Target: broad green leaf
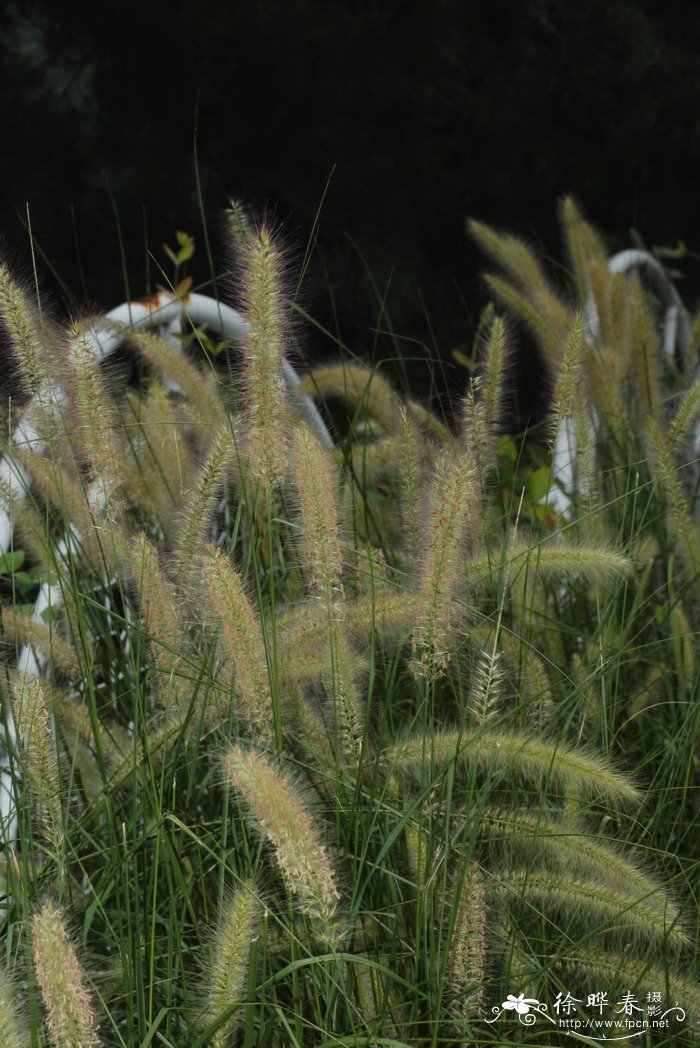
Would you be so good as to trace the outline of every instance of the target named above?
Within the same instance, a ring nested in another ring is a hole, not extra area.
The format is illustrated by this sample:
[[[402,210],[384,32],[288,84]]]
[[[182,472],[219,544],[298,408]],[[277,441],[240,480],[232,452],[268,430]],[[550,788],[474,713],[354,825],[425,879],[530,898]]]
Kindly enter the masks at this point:
[[[527,478],[527,492],[532,500],[536,501],[544,497],[551,488],[552,480],[550,468],[545,467],[540,467],[529,474]]]
[[[5,575],[9,575],[16,571],[24,562],[26,553],[22,550],[15,550],[6,553],[0,556],[0,574]]]

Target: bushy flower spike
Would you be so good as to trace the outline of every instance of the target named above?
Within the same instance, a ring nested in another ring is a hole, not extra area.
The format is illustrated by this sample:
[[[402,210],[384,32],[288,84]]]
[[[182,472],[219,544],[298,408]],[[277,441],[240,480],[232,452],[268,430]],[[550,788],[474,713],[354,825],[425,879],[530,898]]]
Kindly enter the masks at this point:
[[[242,579],[233,567],[228,557],[212,546],[207,546],[201,561],[204,582],[208,596],[220,624],[227,653],[235,668],[236,691],[241,703],[241,710],[250,730],[264,741],[271,737],[273,704],[264,639],[260,623],[246,592]]]
[[[399,425],[402,406],[401,401],[392,385],[375,371],[356,363],[338,363],[316,368],[302,379],[300,391],[308,395],[332,395],[343,398],[351,409],[359,409],[378,423],[381,428],[387,433],[395,432]]]
[[[501,666],[502,653],[492,648],[491,651],[482,651],[478,658],[469,699],[469,711],[477,724],[484,725],[495,717],[503,691],[504,675]]]
[[[443,672],[451,656],[452,631],[456,610],[456,595],[460,582],[463,565],[464,543],[468,530],[474,523],[478,508],[478,493],[475,486],[475,473],[472,455],[468,452],[444,453],[438,463],[437,474],[432,488],[425,553],[423,557],[418,592],[418,610],[412,638],[415,672]]]
[[[567,250],[573,271],[580,302],[586,302],[591,292],[590,274],[589,270],[592,259],[601,267],[607,266],[607,252],[603,243],[591,226],[584,222],[576,203],[570,196],[563,199],[560,205],[560,216],[566,243]]]
[[[478,864],[470,862],[465,870],[457,905],[446,970],[449,987],[456,997],[455,1010],[465,1018],[478,1012],[482,999],[485,969],[487,904],[485,885]]]
[[[19,375],[23,390],[29,396],[35,398],[34,406],[38,411],[37,420],[41,426],[45,438],[52,442],[56,436],[57,407],[52,387],[56,370],[60,368],[59,342],[55,331],[42,317],[38,310],[11,275],[6,265],[0,261],[0,319],[7,332],[19,366]]]
[[[511,730],[475,727],[460,732],[442,731],[408,740],[386,751],[390,766],[417,776],[436,776],[450,761],[472,764],[484,770],[492,765],[501,772],[521,775],[537,782],[547,782],[591,796],[601,796],[616,804],[634,804],[639,802],[640,794],[629,778],[613,768],[603,759],[559,741],[549,741]]]
[[[465,406],[465,436],[478,464],[482,477],[495,468],[497,459],[497,438],[503,415],[503,404],[508,348],[505,322],[499,317],[495,317],[490,328],[485,350],[485,358],[479,370],[479,375],[472,379]]]
[[[203,463],[185,500],[180,517],[175,552],[174,576],[182,593],[190,590],[197,571],[196,565],[211,522],[224,473],[231,456],[231,434],[228,425],[224,424],[215,434]]]
[[[302,912],[321,923],[323,934],[331,934],[340,896],[331,863],[313,820],[300,795],[300,791],[286,775],[274,768],[267,758],[255,750],[233,746],[224,759],[225,771],[232,784],[242,794],[252,816],[274,848],[277,860],[288,890],[297,897]]]
[[[245,403],[245,416],[248,432],[248,452],[252,474],[264,487],[277,485],[284,476],[287,458],[285,391],[283,366],[287,312],[283,288],[283,260],[281,250],[268,227],[264,226],[248,237],[243,255],[242,294],[244,314],[249,325],[249,331],[243,343],[243,380]]]
[[[251,942],[258,929],[260,908],[255,895],[255,887],[253,881],[244,881],[224,905],[213,939],[209,964],[205,976],[206,1007],[202,1022],[203,1027],[208,1027],[241,999],[245,990]],[[216,1030],[211,1039],[212,1048],[225,1048],[241,1022],[242,1012],[238,1009]]]
[[[0,1048],[28,1048],[30,1041],[30,1033],[24,1012],[19,1003],[19,991],[14,981],[3,971],[3,978],[0,984]]]
[[[243,254],[253,232],[249,215],[245,206],[241,200],[232,199],[226,211],[226,226],[231,246],[236,259]]]
[[[325,610],[332,669],[332,694],[335,717],[344,749],[348,749],[355,757],[359,756],[364,715],[355,673],[355,659],[349,645],[344,622],[344,594],[342,582],[342,555],[337,508],[334,496],[336,483],[335,472],[330,459],[307,427],[303,425],[296,428],[293,441],[293,466],[301,513],[303,559],[311,593],[319,598]]]
[[[46,1013],[46,1024],[54,1048],[99,1048],[96,1017],[76,950],[70,940],[61,910],[48,900],[34,917],[32,924],[32,946],[36,976]]]
[[[402,412],[407,411],[414,423],[423,426],[441,439],[449,439],[449,431],[434,415],[418,402],[410,400],[404,404],[390,383],[376,372],[361,364],[341,361],[336,364],[324,365],[313,369],[306,375],[302,377],[298,392],[310,396],[336,396],[343,399],[350,409],[360,409],[388,434],[396,433],[400,429]]]
[[[632,569],[632,563],[626,555],[616,550],[603,547],[563,541],[541,543],[537,546],[514,537],[509,547],[506,565],[513,583],[517,583],[520,574],[526,574],[530,580],[555,581],[576,575],[590,584],[604,584],[629,575]],[[477,556],[468,558],[465,565],[470,587],[474,587],[493,582],[497,577],[496,570],[500,570],[503,562],[498,553],[491,554],[479,552]]]
[[[105,386],[102,371],[94,355],[92,344],[84,324],[72,330],[69,357],[68,382],[73,408],[77,416],[78,426],[77,436],[79,447],[89,462],[95,485],[96,497],[92,512],[98,512],[103,509],[108,520],[114,520],[121,508],[119,496],[122,476],[121,461],[121,452],[116,440],[113,407]]]
[[[17,674],[12,681],[13,707],[17,730],[23,745],[24,763],[38,802],[41,821],[47,837],[57,851],[62,834],[60,780],[55,745],[49,712],[49,704],[43,683],[39,678],[30,678],[23,674]]]
[[[5,639],[12,642],[18,647],[29,645],[39,650],[55,667],[61,673],[70,677],[76,677],[80,671],[80,661],[74,647],[60,637],[57,631],[37,621],[31,616],[18,611],[16,607],[2,608],[2,620]]]
[[[399,422],[399,502],[405,548],[409,558],[413,556],[415,550],[419,548],[422,531],[422,495],[421,488],[422,476],[419,434],[414,423],[405,407],[401,407]]]
[[[626,887],[612,886],[608,884],[592,883],[587,879],[548,871],[528,870],[498,874],[497,884],[506,897],[520,897],[537,908],[556,909],[567,914],[579,914],[587,921],[594,917],[613,926],[622,926],[647,939],[665,939],[675,947],[687,945],[690,940],[682,924],[672,924],[673,906],[667,914],[661,910],[653,899],[638,898]]]
[[[343,597],[341,578],[342,558],[336,498],[337,476],[331,460],[307,426],[301,423],[294,431],[292,454],[293,468],[301,515],[301,541],[304,567],[308,577],[310,591],[327,606]]]
[[[140,604],[149,638],[149,645],[156,673],[156,694],[161,705],[167,709],[182,710],[186,702],[190,686],[186,678],[185,662],[182,655],[186,647],[186,640],[177,610],[178,604],[176,589],[167,577],[160,564],[157,550],[144,533],[131,538],[125,538],[118,543],[121,555],[136,586]]]
[[[52,460],[34,452],[21,451],[13,453],[13,458],[26,472],[39,494],[61,512],[65,519],[69,520],[73,537],[73,548],[80,551],[91,565],[104,567],[109,554],[106,544],[100,542],[94,524],[95,505],[91,505],[88,491],[75,461],[68,461],[67,456],[61,454],[61,468]]]
[[[470,221],[467,228],[480,245],[510,276],[512,282],[488,274],[485,279],[490,289],[504,304],[522,317],[538,338],[549,360],[554,364],[558,361],[565,336],[570,324],[569,309],[554,292],[547,282],[541,266],[532,251],[518,238],[500,233],[479,222]]]
[[[198,370],[196,366],[178,349],[169,345],[162,339],[148,332],[132,332],[129,337],[136,349],[150,366],[164,373],[179,389],[197,418],[197,423],[194,427],[194,435],[199,448],[209,444],[213,430],[222,427],[227,422],[227,413],[216,386]]]
[[[125,466],[130,475],[124,478],[124,486],[132,501],[154,515],[160,526],[169,539],[173,538],[174,524],[173,507],[179,505],[193,478],[195,465],[191,447],[186,437],[186,428],[170,393],[159,383],[152,383],[147,394],[135,408],[138,415],[139,428],[135,437],[130,440],[133,457],[126,460]],[[131,419],[124,424],[131,427]]]
[[[575,316],[565,344],[559,367],[552,399],[551,418],[554,438],[561,422],[573,415],[576,402],[585,394],[581,387],[582,379],[584,347],[584,328],[583,315],[579,313]]]

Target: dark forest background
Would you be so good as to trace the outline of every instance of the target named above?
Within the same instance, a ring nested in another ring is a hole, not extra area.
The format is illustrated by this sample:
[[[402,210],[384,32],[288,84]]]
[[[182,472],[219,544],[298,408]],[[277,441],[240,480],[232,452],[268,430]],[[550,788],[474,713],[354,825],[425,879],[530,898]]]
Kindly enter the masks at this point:
[[[363,357],[414,356],[406,375],[418,392],[447,394],[464,380],[451,351],[468,352],[486,294],[478,276],[485,262],[464,232],[468,215],[518,233],[539,245],[565,280],[556,210],[558,198],[571,191],[614,249],[628,245],[635,229],[648,246],[686,244],[681,292],[692,306],[700,296],[700,5],[674,0],[479,0],[475,2],[363,2],[307,0],[151,4],[131,0],[55,3],[26,0],[3,7],[0,49],[0,231],[5,253],[21,273],[31,274],[28,207],[43,292],[58,313],[111,308],[130,294],[138,297],[161,281],[159,266],[170,267],[161,245],[181,229],[196,237],[192,274],[197,283],[210,279],[201,205],[217,263],[223,266],[222,210],[231,195],[274,212],[300,261],[318,229],[304,281],[302,304],[315,320]],[[519,417],[527,417],[535,401],[537,362],[527,349],[520,362]],[[303,341],[310,356],[333,353],[329,339],[307,324]],[[420,362],[437,350],[445,365],[437,369]]]

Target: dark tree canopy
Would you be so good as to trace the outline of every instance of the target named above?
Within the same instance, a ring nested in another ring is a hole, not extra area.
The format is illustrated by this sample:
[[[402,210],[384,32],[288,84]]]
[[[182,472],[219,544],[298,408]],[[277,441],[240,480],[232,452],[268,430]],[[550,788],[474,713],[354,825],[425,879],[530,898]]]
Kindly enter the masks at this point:
[[[468,348],[485,294],[477,276],[484,262],[463,231],[467,214],[535,239],[556,264],[562,262],[555,204],[570,191],[615,247],[627,244],[633,227],[651,244],[688,243],[685,296],[693,303],[700,285],[696,251],[700,211],[697,176],[700,141],[700,8],[673,0],[580,0],[364,3],[309,0],[160,5],[126,0],[63,4],[29,0],[6,7],[1,48],[0,234],[11,259],[29,271],[28,202],[44,285],[60,310],[71,292],[75,308],[107,308],[125,297],[120,238],[132,295],[159,281],[158,265],[166,262],[161,244],[181,228],[197,237],[194,278],[205,281],[209,275],[193,154],[215,255],[221,259],[221,210],[231,195],[273,210],[302,256],[320,209],[319,243],[306,273],[303,304],[358,353],[390,356],[396,348],[378,327],[438,348],[448,361],[451,348]],[[425,370],[411,377],[425,384]]]

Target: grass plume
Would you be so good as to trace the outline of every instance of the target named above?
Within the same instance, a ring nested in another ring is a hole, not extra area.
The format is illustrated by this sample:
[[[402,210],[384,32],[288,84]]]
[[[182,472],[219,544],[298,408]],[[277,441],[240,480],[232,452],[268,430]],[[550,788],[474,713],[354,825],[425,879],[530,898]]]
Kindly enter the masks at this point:
[[[220,625],[227,653],[235,669],[236,688],[244,720],[249,730],[263,741],[270,741],[273,706],[265,645],[260,623],[245,590],[242,579],[222,552],[209,545],[200,562],[206,591]]]
[[[272,766],[267,758],[254,750],[233,746],[224,758],[224,768],[229,779],[243,797],[253,818],[275,850],[276,858],[288,889],[297,899],[301,911],[320,924],[323,935],[333,938],[338,904],[340,897],[330,859],[307,807],[301,798],[299,788],[285,775]]]
[[[285,474],[288,442],[286,422],[285,393],[282,368],[286,335],[287,313],[284,295],[283,258],[280,246],[268,226],[264,226],[250,234],[246,241],[241,279],[243,309],[250,331],[243,344],[243,382],[245,402],[245,418],[248,431],[248,452],[253,476],[266,487],[279,484]]]
[[[54,1048],[98,1048],[100,1043],[97,1032],[97,1023],[86,980],[75,949],[69,937],[61,910],[48,900],[34,917],[32,924],[32,947],[36,976],[45,1009],[47,1027]]]
[[[260,908],[255,896],[255,886],[253,881],[243,881],[224,905],[212,941],[209,962],[204,979],[207,1004],[202,1020],[202,1027],[209,1027],[241,999],[245,989],[251,941],[257,932],[260,915]],[[211,1040],[212,1048],[225,1048],[241,1023],[241,1012],[237,1009],[218,1027]]]

